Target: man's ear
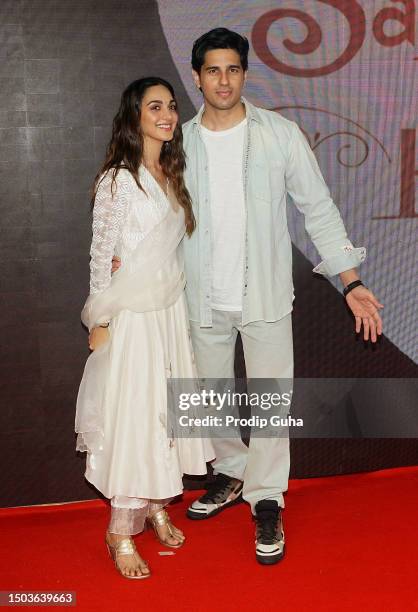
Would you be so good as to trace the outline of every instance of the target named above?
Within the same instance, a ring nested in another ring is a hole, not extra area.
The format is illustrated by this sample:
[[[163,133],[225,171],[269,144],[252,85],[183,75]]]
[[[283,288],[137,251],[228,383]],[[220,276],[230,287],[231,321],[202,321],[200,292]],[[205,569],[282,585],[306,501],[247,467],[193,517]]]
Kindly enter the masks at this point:
[[[248,70],[244,71],[244,84],[246,84],[248,74]]]
[[[200,89],[200,77],[199,73],[192,69],[192,76],[195,84],[198,89]]]

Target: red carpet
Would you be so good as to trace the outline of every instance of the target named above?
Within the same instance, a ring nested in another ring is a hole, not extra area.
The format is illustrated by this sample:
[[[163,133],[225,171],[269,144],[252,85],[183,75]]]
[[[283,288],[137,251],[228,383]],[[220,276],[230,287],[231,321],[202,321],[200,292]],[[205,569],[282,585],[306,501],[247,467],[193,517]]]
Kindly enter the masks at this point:
[[[158,556],[162,549],[150,530],[136,538],[138,548],[154,573],[149,580],[128,581],[117,574],[102,542],[109,510],[101,501],[52,506],[0,510],[1,537],[0,590],[72,590],[77,592],[77,610],[93,611],[156,610],[163,609],[223,612],[239,610],[322,611],[338,612],[346,610],[404,612],[418,609],[418,466],[365,474],[307,480],[291,481],[284,520],[288,548],[285,559],[277,566],[261,567],[254,560],[253,529],[248,506],[243,503],[207,521],[193,522],[184,517],[184,509],[197,492],[188,492],[181,503],[171,506],[170,513],[174,522],[184,529],[188,538],[187,544],[173,556]]]

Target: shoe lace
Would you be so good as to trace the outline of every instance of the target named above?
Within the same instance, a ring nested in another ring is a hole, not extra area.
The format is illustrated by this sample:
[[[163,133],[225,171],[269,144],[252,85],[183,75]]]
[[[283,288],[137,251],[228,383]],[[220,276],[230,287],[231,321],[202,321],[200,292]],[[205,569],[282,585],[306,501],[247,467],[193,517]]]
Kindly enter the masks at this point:
[[[257,530],[257,539],[265,541],[274,541],[277,537],[278,514],[279,513],[275,512],[268,511],[259,513],[256,518]]]
[[[201,502],[206,503],[216,503],[224,501],[229,493],[234,489],[233,484],[230,478],[222,475],[217,475],[217,476],[214,482],[210,484],[208,491],[201,498]]]

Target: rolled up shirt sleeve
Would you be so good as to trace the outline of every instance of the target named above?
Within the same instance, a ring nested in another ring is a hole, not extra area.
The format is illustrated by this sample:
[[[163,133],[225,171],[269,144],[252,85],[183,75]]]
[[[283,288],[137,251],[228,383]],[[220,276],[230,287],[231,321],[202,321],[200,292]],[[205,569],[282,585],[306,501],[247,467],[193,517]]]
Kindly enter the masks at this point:
[[[328,276],[333,276],[350,269],[358,267],[366,258],[366,249],[363,247],[356,248],[351,245],[348,245],[342,248],[341,253],[330,257],[321,261],[318,265],[313,268],[313,272]]]
[[[366,256],[366,249],[363,247],[355,248],[348,238],[341,216],[331,197],[314,154],[299,127],[294,123],[292,127],[293,131],[290,143],[289,157],[286,169],[286,189],[298,210],[304,214],[305,222],[305,227],[319,253],[322,260],[312,271],[328,276],[332,276],[358,266],[363,262]]]

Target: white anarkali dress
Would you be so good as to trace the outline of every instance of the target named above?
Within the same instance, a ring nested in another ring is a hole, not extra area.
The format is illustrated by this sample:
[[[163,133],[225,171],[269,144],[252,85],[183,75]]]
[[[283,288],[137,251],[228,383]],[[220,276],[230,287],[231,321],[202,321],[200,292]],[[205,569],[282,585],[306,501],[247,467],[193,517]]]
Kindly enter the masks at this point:
[[[111,172],[104,177],[98,188],[93,214],[93,236],[91,250],[90,296],[83,311],[83,321],[90,327],[109,319],[110,340],[106,345],[93,352],[87,362],[77,401],[76,430],[78,434],[77,449],[87,451],[86,477],[107,499],[119,496],[155,500],[167,499],[182,493],[182,474],[206,474],[206,461],[214,458],[208,441],[194,438],[173,439],[167,429],[167,378],[197,378],[190,338],[184,292],[184,276],[179,250],[182,244],[170,246],[153,238],[170,214],[173,218],[181,239],[184,234],[184,212],[170,193],[170,200],[149,172],[141,165],[139,178],[145,193],[139,189],[131,174],[125,169],[118,171],[113,196],[111,192]],[[125,291],[130,293],[130,299],[111,301],[100,312],[93,315],[90,304],[98,304],[112,289],[112,283],[122,271],[125,275]],[[152,309],[153,301],[146,298],[146,293],[158,292],[163,275],[160,270],[151,270],[160,256],[170,280],[176,276],[180,281],[164,297],[156,299],[157,309]],[[121,269],[111,278],[111,265],[114,254],[121,258]],[[140,267],[153,249],[152,261]],[[143,289],[141,280],[148,275],[148,286]],[[132,310],[124,307],[132,303]]]

